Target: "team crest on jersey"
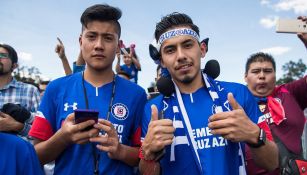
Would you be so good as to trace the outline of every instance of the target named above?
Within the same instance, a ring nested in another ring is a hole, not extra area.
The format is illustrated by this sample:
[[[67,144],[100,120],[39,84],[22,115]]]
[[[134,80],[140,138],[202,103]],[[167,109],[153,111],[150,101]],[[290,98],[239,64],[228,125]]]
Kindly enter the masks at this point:
[[[125,105],[121,103],[117,103],[112,106],[112,111],[111,109],[112,114],[116,119],[120,120],[124,120],[128,117],[129,111],[126,105]]]

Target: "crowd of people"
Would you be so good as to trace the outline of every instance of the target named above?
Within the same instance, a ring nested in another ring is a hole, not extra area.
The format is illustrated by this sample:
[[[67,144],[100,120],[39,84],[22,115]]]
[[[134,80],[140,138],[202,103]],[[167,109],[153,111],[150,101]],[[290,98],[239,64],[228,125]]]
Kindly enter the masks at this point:
[[[156,25],[154,33],[155,41],[151,48],[151,56],[157,65],[157,81],[162,78],[169,79],[165,87],[172,87],[169,94],[159,93],[156,87],[150,90],[157,93],[147,95],[144,89],[138,85],[138,71],[141,71],[141,64],[133,44],[126,48],[120,39],[122,30],[119,21],[122,15],[121,9],[105,4],[96,4],[85,9],[80,18],[82,29],[79,39],[80,49],[78,57],[71,67],[66,56],[64,44],[59,37],[55,50],[62,63],[66,75],[53,81],[41,82],[39,87],[17,81],[11,74],[18,65],[18,57],[14,48],[6,44],[0,44],[0,174],[83,174],[140,174],[153,175],[164,174],[253,175],[268,174],[272,175],[298,173],[289,166],[290,157],[303,160],[301,138],[306,120],[303,111],[307,106],[307,76],[287,84],[276,86],[276,67],[274,58],[265,52],[254,53],[247,59],[244,76],[247,85],[231,82],[219,81],[201,69],[201,59],[204,59],[208,50],[208,39],[201,41],[199,35],[200,29],[187,14],[176,12],[164,16]],[[83,122],[77,122],[79,110],[98,112],[98,120],[85,116]],[[298,36],[307,49],[307,33],[299,33]],[[307,21],[307,17],[299,16],[299,20]],[[117,57],[115,72],[112,66]]]

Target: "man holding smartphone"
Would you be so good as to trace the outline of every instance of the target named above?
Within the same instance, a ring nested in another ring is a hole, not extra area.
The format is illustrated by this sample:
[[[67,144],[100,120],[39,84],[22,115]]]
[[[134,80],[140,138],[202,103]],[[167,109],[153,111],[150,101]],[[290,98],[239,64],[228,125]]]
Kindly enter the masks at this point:
[[[49,84],[47,88],[39,110],[39,114],[35,120],[32,128],[30,134],[34,139],[36,151],[42,165],[55,160],[55,165],[54,174],[80,174],[84,175],[91,174],[133,174],[133,166],[138,165],[138,151],[140,132],[139,125],[146,99],[146,93],[141,87],[114,74],[112,68],[112,64],[119,47],[119,41],[121,30],[120,25],[118,21],[121,16],[121,11],[117,8],[104,4],[106,5],[95,5],[86,9],[81,16],[82,30],[79,40],[82,56],[87,65],[84,72],[77,73],[55,80]],[[89,110],[99,110],[99,119],[97,124],[94,120],[89,120],[79,123],[75,123],[75,116],[74,112],[76,109]],[[90,126],[94,126],[89,130],[83,130]]]

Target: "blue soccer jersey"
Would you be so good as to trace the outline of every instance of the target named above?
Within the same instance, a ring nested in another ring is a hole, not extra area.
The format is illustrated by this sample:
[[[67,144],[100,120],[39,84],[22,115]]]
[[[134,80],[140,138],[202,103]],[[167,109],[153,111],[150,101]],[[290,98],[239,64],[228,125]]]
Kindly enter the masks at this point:
[[[132,64],[129,66],[128,66],[124,64],[125,65],[121,65],[120,68],[122,70],[128,74],[130,75],[130,81],[134,82],[135,83],[139,82],[138,81],[138,71],[139,71],[134,64]]]
[[[75,109],[86,109],[84,93],[82,83],[82,73],[78,73],[61,78],[51,82],[48,86],[39,109],[40,115],[36,120],[43,118],[45,118],[45,127],[37,126],[35,121],[30,134],[32,136],[44,140],[48,139],[51,135],[60,129],[62,123],[69,114],[74,112]],[[110,118],[109,119],[112,123],[117,131],[120,143],[131,146],[133,145],[132,141],[132,137],[136,132],[139,127],[145,103],[146,103],[146,93],[141,87],[116,75],[115,80],[115,93],[113,102],[111,106]],[[94,168],[94,156],[93,149],[96,153],[96,155],[99,159],[99,174],[132,174],[133,168],[122,162],[117,160],[110,159],[106,153],[98,150],[90,143],[86,144],[74,144],[66,148],[64,152],[55,160],[55,174],[78,174],[86,175],[93,174]],[[113,86],[112,82],[97,88],[85,81],[84,82],[85,88],[86,88],[89,105],[89,109],[94,109],[99,111],[99,118],[106,119],[107,114],[112,93]]]
[[[17,175],[23,174],[30,175],[43,175],[43,171],[38,159],[35,151],[32,145],[28,142],[16,136],[17,135],[8,134],[0,132],[0,138],[1,142],[0,147],[0,174]]]
[[[182,98],[191,124],[193,137],[196,142],[198,154],[200,158],[201,168],[196,158],[186,133],[186,125],[182,118],[179,107],[175,101],[174,96],[168,99],[162,97],[162,95],[148,102],[145,108],[145,115],[142,122],[142,138],[145,137],[151,117],[151,104],[156,104],[159,110],[165,109],[165,113],[164,118],[172,119],[175,130],[173,143],[165,148],[166,153],[160,161],[160,163],[162,170],[162,174],[200,174],[200,172],[207,175],[234,175],[241,174],[238,172],[245,172],[243,156],[244,149],[240,151],[239,143],[234,143],[225,139],[219,135],[212,135],[208,126],[208,118],[215,113],[215,106],[211,99],[210,95],[207,89],[201,88],[191,94],[182,94]],[[224,88],[225,92],[232,92],[235,98],[244,109],[246,113],[254,123],[257,123],[260,113],[255,102],[253,97],[245,86],[234,83],[220,82],[221,86]],[[226,109],[230,109],[228,101],[223,104]],[[181,115],[175,115],[176,111]],[[241,143],[241,149],[243,146]],[[172,112],[167,112],[171,110]]]

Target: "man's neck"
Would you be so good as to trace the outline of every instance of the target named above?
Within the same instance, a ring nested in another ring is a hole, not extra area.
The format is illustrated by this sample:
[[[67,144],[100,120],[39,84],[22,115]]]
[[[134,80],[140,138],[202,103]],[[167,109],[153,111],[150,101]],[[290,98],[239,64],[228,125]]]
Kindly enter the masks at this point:
[[[11,82],[13,77],[12,76],[10,73],[9,74],[1,75],[0,76],[0,88],[2,88]]]
[[[112,69],[108,70],[98,71],[87,67],[84,72],[84,79],[95,87],[99,87],[104,85],[105,84],[109,83],[113,81],[114,71],[113,73]]]
[[[193,81],[188,84],[183,83],[181,82],[177,82],[175,81],[181,93],[187,93],[185,94],[193,93],[199,89],[200,88],[204,86],[204,83],[203,82],[201,73],[199,73],[195,78]]]

